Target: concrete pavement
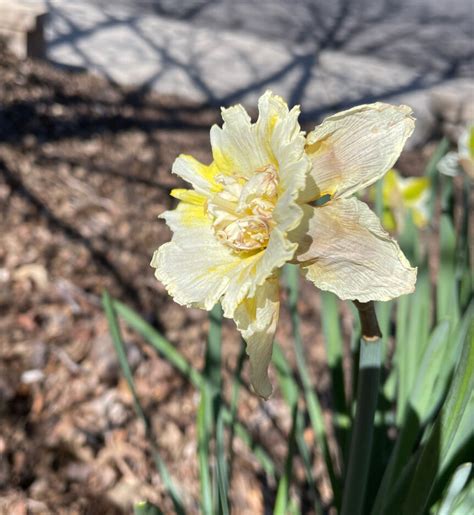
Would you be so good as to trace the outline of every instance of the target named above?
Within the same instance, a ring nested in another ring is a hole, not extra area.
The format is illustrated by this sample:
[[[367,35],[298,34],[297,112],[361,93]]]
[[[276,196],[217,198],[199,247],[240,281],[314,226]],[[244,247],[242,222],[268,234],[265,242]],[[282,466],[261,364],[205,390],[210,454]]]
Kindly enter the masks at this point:
[[[430,118],[429,96],[432,91],[446,88],[473,91],[473,47],[472,28],[474,21],[470,0],[451,0],[448,6],[434,0],[338,0],[330,3],[320,0],[259,0],[233,0],[118,0],[112,3],[101,0],[47,0],[50,16],[47,31],[48,57],[61,65],[84,67],[97,72],[121,84],[142,86],[163,93],[181,95],[193,100],[218,105],[226,105],[239,101],[252,106],[264,90],[269,88],[285,97],[290,104],[300,103],[306,118],[316,119],[328,112],[375,100],[400,101],[414,105],[421,122],[418,132],[420,138],[429,130]]]

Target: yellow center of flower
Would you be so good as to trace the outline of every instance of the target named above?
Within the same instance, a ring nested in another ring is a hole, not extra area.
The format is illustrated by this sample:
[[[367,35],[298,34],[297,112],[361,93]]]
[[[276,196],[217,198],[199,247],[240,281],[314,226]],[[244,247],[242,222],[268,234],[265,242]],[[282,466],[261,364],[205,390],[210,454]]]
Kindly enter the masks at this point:
[[[274,166],[269,164],[256,170],[250,179],[237,176],[228,176],[220,175],[216,177],[217,182],[223,185],[223,189],[207,202],[207,211],[213,219],[212,227],[217,238],[220,242],[236,251],[250,251],[260,249],[267,246],[273,224],[272,215],[278,196],[278,175]]]

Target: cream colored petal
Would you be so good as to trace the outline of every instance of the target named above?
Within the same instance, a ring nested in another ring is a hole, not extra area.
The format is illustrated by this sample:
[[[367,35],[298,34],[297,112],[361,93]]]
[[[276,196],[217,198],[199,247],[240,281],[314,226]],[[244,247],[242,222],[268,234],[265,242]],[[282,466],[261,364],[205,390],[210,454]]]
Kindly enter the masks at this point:
[[[267,248],[256,254],[250,254],[246,257],[242,258],[242,262],[238,268],[233,271],[225,294],[222,299],[222,304],[225,316],[229,318],[233,318],[235,309],[242,301],[246,297],[251,297],[255,296],[258,289],[264,283],[287,262],[292,259],[297,248],[297,244],[288,241],[285,235],[276,227],[271,233],[269,242]]]
[[[274,236],[273,240],[279,239],[281,248],[277,253],[283,251],[286,260],[291,259],[288,242],[284,242],[286,232],[295,228],[301,220],[302,211],[296,201],[300,191],[304,188],[311,163],[305,152],[305,138],[298,122],[299,106],[294,107],[291,112],[282,98],[267,91],[259,100],[259,116],[256,124],[251,124],[250,118],[242,106],[236,106],[222,111],[224,122],[223,128],[213,127],[211,131],[211,139],[216,167],[228,173],[250,177],[256,169],[271,163],[278,172],[279,191],[278,200],[272,214],[276,226],[280,232]],[[272,272],[270,267],[264,266],[264,275]],[[271,240],[267,249],[273,253],[273,244]],[[268,261],[268,255],[263,261]]]
[[[311,201],[327,193],[336,198],[345,198],[373,183],[385,174],[398,158],[408,137],[412,134],[414,127],[414,120],[411,109],[405,105],[395,106],[382,103],[376,103],[368,105],[362,105],[327,118],[308,135],[306,150],[312,161],[312,171],[305,190],[301,197],[301,201]]]
[[[177,189],[171,190],[171,196],[182,200],[174,210],[166,211],[158,217],[164,219],[169,227],[175,234],[173,239],[188,239],[188,230],[194,228],[199,229],[203,228],[205,229],[210,228],[210,220],[206,212],[206,204],[207,198],[205,194],[198,193],[193,190]]]
[[[173,164],[172,171],[173,172],[192,185],[197,192],[208,195],[221,190],[222,186],[214,179],[219,173],[214,164],[209,165],[205,165],[201,163],[192,156],[182,154],[177,158]]]
[[[155,275],[165,286],[176,302],[183,305],[202,308],[209,310],[217,303],[226,291],[233,276],[242,264],[241,259],[236,256],[227,248],[218,242],[210,226],[210,221],[205,212],[204,204],[193,204],[186,202],[181,202],[174,211],[168,211],[161,215],[174,233],[171,241],[161,246],[154,254],[150,265],[156,269]]]
[[[267,153],[278,168],[280,185],[282,191],[290,190],[296,192],[304,187],[307,172],[309,172],[311,164],[309,159],[305,152],[305,134],[301,129],[298,120],[300,113],[300,106],[295,106],[289,111],[287,104],[282,98],[267,91],[259,100],[259,117],[256,123],[257,134],[261,144],[267,148]]]
[[[262,145],[256,133],[256,127],[251,122],[250,118],[244,108],[240,104],[226,109],[222,109],[222,117],[224,121],[222,128],[215,125],[211,128],[210,136],[213,156],[216,167],[223,173],[236,175],[248,178],[254,174],[255,170],[267,164],[271,163],[271,157],[268,153],[266,147]]]
[[[284,110],[278,97],[270,96],[267,101],[269,105],[261,101],[259,106],[260,112],[268,113],[265,119],[273,121],[259,125],[262,136],[269,131],[268,127],[272,128],[270,143],[271,152],[278,165],[279,175],[279,197],[273,213],[273,218],[281,231],[288,231],[294,229],[300,222],[302,215],[302,211],[297,202],[300,192],[304,189],[307,177],[311,168],[311,162],[305,151],[305,138],[298,122],[298,118],[300,113],[299,106],[295,106],[291,111]]]
[[[183,201],[190,204],[203,206],[207,200],[207,196],[197,192],[195,190],[191,190],[185,189],[178,188],[171,190],[170,195],[175,198]]]
[[[309,161],[304,152],[305,139],[298,122],[300,111],[298,105],[290,111],[282,98],[268,91],[258,99],[259,117],[253,125],[249,116],[240,104],[227,109],[222,109],[223,127],[213,126],[211,130],[211,143],[213,152],[214,162],[217,168],[225,173],[243,176],[247,178],[253,175],[256,170],[266,165],[271,164],[278,170],[282,189],[287,189],[295,186],[296,182],[299,189],[303,187],[303,179],[295,164],[303,160],[305,162],[304,173],[308,171],[310,166]]]
[[[233,318],[236,307],[248,296],[254,296],[258,286],[262,284],[277,270],[294,255],[296,244],[287,242],[278,229],[273,231],[267,248],[259,252],[237,253],[218,241],[210,225],[210,220],[206,213],[204,196],[184,190],[174,190],[176,196],[189,199],[194,203],[180,202],[175,210],[165,212],[162,216],[174,234],[171,241],[163,245],[155,252],[151,264],[156,269],[155,276],[163,283],[174,300],[180,304],[209,310],[220,300],[226,317]]]
[[[304,163],[300,162],[291,168],[295,171],[294,178],[294,184],[287,189],[281,191],[272,214],[273,219],[280,231],[281,231],[285,234],[298,226],[301,221],[303,214],[302,208],[297,200],[300,191],[299,184],[305,184],[304,183],[305,179],[303,179],[302,183],[299,182],[299,177],[306,177],[306,167]]]
[[[254,297],[245,299],[237,308],[234,315],[237,326],[247,344],[247,352],[249,356],[251,369],[251,382],[256,393],[264,398],[268,398],[272,392],[272,387],[268,377],[268,367],[271,359],[273,342],[279,315],[279,289],[277,277],[272,277],[257,289]]]
[[[259,116],[255,126],[257,136],[262,146],[266,147],[266,154],[271,157],[271,162],[276,165],[282,172],[281,180],[283,181],[283,187],[286,187],[285,182],[286,178],[286,166],[301,159],[304,154],[305,140],[305,134],[301,129],[298,120],[300,113],[300,106],[294,106],[290,111],[285,101],[279,96],[267,91],[258,101]]]
[[[233,317],[236,308],[246,297],[255,295],[257,289],[285,263],[293,258],[298,244],[288,241],[287,232],[298,225],[302,217],[302,209],[295,203],[300,189],[304,187],[306,175],[310,168],[310,162],[304,151],[305,139],[298,123],[299,108],[289,111],[282,99],[268,92],[259,101],[260,114],[256,123],[252,125],[248,115],[240,105],[222,111],[224,122],[223,128],[213,127],[211,133],[214,161],[210,166],[205,166],[188,156],[180,156],[175,163],[173,171],[195,186],[196,192],[181,189],[173,190],[172,195],[183,201],[176,210],[165,213],[164,217],[174,232],[172,242],[161,247],[154,258],[153,263],[157,268],[157,277],[163,281],[177,301],[184,304],[208,308],[218,299],[222,302],[225,317]],[[237,175],[237,189],[242,190],[243,176],[255,178],[255,170],[271,163],[278,173],[278,198],[272,217],[269,240],[266,248],[257,251],[238,252],[218,241],[211,226],[212,220],[207,214],[213,201],[231,201],[213,195],[213,191],[227,182],[220,177],[217,184],[215,178],[223,173]]]
[[[274,150],[271,145],[272,136],[276,126],[279,121],[284,119],[288,116],[289,110],[285,101],[279,96],[267,90],[258,100],[258,106],[259,116],[256,124],[257,128],[257,132],[261,141],[268,142],[268,153],[271,154]],[[298,124],[298,126],[298,132],[300,129]]]
[[[304,222],[293,237],[299,238],[300,244],[295,261],[300,263],[307,278],[319,288],[333,292],[342,299],[358,300],[362,302],[373,300],[385,301],[414,291],[416,279],[416,269],[412,268],[397,244],[382,227],[379,220],[366,204],[353,198],[332,201],[321,207],[312,208],[306,205]]]
[[[297,245],[289,242],[277,229],[273,231],[267,248],[259,252],[235,253],[217,241],[213,232],[208,227],[200,225],[196,218],[191,217],[189,213],[196,213],[196,207],[186,209],[185,215],[178,215],[176,210],[165,213],[166,220],[175,233],[171,242],[164,244],[156,251],[151,264],[157,269],[155,274],[179,304],[209,309],[220,299],[226,318],[233,318],[236,307],[248,296],[254,296],[258,288],[262,284],[294,256]],[[189,220],[194,219],[194,226]]]

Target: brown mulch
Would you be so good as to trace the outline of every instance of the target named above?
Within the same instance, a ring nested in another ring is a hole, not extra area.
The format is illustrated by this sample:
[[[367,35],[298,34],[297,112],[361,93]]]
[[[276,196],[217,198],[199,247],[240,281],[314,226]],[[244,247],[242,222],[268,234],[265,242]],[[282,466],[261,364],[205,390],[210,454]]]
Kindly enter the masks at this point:
[[[218,110],[201,108],[177,99],[138,90],[125,90],[89,74],[64,72],[45,64],[20,61],[0,50],[0,514],[43,513],[91,514],[129,513],[133,502],[146,498],[160,505],[166,514],[173,511],[153,462],[141,422],[134,416],[132,398],[121,375],[99,299],[104,288],[135,309],[167,337],[194,366],[202,367],[208,327],[207,313],[177,306],[154,278],[149,263],[154,249],[169,239],[169,231],[156,216],[173,205],[168,192],[180,182],[169,171],[174,158],[181,152],[209,161],[209,127],[218,120]],[[130,331],[125,331],[127,350],[140,397],[158,436],[157,444],[190,513],[199,513],[199,490],[195,419],[199,395],[177,372]],[[291,417],[278,390],[266,404],[243,388],[238,415],[258,441],[283,465]],[[276,486],[266,477],[249,450],[236,438],[231,503],[234,514],[263,513],[274,501]],[[306,283],[301,294],[302,329],[309,365],[327,413],[329,406],[329,387],[316,290]],[[224,397],[230,399],[230,380],[241,345],[233,323],[226,322],[223,329]],[[288,316],[284,310],[277,337],[293,364]],[[315,474],[326,501],[331,497],[316,459]],[[300,464],[295,467],[296,484],[305,483]],[[341,312],[348,333],[352,324],[349,311]],[[419,153],[405,159],[419,167]]]

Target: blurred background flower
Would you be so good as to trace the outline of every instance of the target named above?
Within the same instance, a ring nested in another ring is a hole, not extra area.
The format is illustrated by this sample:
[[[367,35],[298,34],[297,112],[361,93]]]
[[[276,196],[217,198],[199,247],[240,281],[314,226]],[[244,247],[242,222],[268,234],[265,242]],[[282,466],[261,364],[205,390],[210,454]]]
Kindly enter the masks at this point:
[[[428,177],[402,177],[397,170],[391,168],[383,178],[381,182],[383,208],[382,219],[383,226],[390,231],[399,233],[403,232],[407,216],[411,216],[414,223],[420,229],[425,227],[429,222],[430,181]],[[377,186],[373,186],[369,193],[371,200],[375,201],[377,194]]]
[[[461,173],[465,173],[471,180],[474,180],[474,125],[472,125],[464,129],[463,129],[457,143],[457,151],[448,152],[440,161],[438,164],[438,170],[442,173],[449,176],[455,176]]]

